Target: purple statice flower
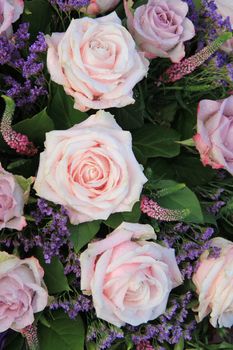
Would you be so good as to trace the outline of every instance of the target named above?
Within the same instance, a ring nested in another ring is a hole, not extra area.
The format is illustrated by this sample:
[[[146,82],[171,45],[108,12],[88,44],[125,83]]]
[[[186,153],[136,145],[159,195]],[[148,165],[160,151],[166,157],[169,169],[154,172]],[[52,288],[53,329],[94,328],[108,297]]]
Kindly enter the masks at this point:
[[[212,237],[214,233],[214,229],[212,227],[208,227],[202,234],[200,237],[201,240],[203,241],[207,241]]]
[[[208,207],[207,206],[207,211],[212,214],[217,215],[222,207],[226,204],[225,202],[220,200],[221,201],[217,201],[212,204]]]
[[[184,0],[184,2],[186,2],[189,8],[189,11],[187,16],[193,23],[196,28],[198,26],[199,18],[198,11],[197,13],[196,7],[193,0]]]
[[[54,6],[58,6],[58,7],[61,11],[66,12],[75,11],[83,7],[87,7],[90,3],[90,0],[50,0],[50,3]]]
[[[113,325],[105,323],[100,320],[97,320],[88,325],[86,339],[88,342],[93,341],[97,344],[97,348],[101,350],[109,349],[113,344],[116,341],[124,338],[124,334],[123,330]]]
[[[70,319],[75,319],[80,312],[86,312],[90,311],[93,307],[91,300],[87,297],[81,294],[76,297],[78,298],[70,301],[68,300],[57,300],[53,302],[50,306],[51,311],[52,310],[63,309],[64,312],[67,313]]]
[[[3,65],[9,62],[11,58],[12,54],[12,53],[14,49],[13,45],[10,43],[9,42],[6,37],[2,36],[0,36],[0,65]]]
[[[71,251],[65,261],[65,264],[64,273],[67,275],[71,273],[75,274],[75,275],[78,279],[81,275],[81,272],[80,261],[78,257],[75,253]]]
[[[211,246],[209,250],[209,253],[208,258],[212,258],[216,259],[220,257],[221,252],[221,248],[220,247],[212,246]]]
[[[29,108],[33,105],[40,96],[45,96],[48,94],[46,86],[46,81],[43,73],[44,67],[44,63],[41,58],[41,54],[46,52],[47,47],[43,33],[39,33],[34,43],[30,47],[29,42],[30,35],[29,32],[29,24],[27,23],[20,24],[18,30],[10,38],[0,37],[0,65],[7,65],[16,70],[17,71],[17,75],[12,74],[11,76],[7,75],[3,75],[3,81],[6,83],[2,90],[4,94],[14,99],[16,106],[21,107],[26,105]],[[20,73],[21,75],[20,79],[16,78]]]

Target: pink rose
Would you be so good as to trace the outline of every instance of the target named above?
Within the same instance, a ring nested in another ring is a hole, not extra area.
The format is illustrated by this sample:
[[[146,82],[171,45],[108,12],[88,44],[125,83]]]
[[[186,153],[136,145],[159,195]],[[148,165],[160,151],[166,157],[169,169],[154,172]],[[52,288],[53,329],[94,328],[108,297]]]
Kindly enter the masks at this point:
[[[124,222],[104,239],[90,244],[86,250],[80,255],[81,269],[81,289],[86,293],[91,293],[95,309],[98,317],[120,327],[126,323],[136,326],[148,321],[156,318],[165,312],[168,298],[171,290],[176,287],[182,284],[182,278],[176,262],[174,249],[166,248],[156,243],[146,241],[149,239],[157,239],[153,229],[150,225],[134,224]]]
[[[210,313],[210,322],[213,327],[229,327],[233,326],[233,251],[233,243],[225,239],[219,237],[212,240],[212,246],[221,248],[221,255],[217,258],[208,257],[208,251],[202,254],[199,268],[193,277],[193,281],[196,287],[196,290],[199,296],[198,317],[197,316],[199,322]]]
[[[0,0],[0,35],[5,34],[8,36],[10,36],[12,32],[12,23],[14,23],[19,17],[22,14],[24,6],[24,1],[22,0]]]
[[[219,13],[224,19],[228,17],[230,18],[230,22],[233,30],[233,2],[228,0],[215,0],[215,4],[217,5],[217,10]],[[226,43],[223,44],[222,48],[225,52],[229,53],[233,51],[233,39],[229,39]]]
[[[0,252],[0,333],[10,328],[19,331],[33,323],[34,319],[34,313],[41,311],[47,306],[48,294],[42,280],[44,273],[37,259],[33,257],[21,260],[15,256],[9,254],[5,252]]]
[[[60,204],[64,205],[68,211],[69,218],[73,224],[100,219],[107,219],[110,214],[116,212],[131,211],[133,206],[139,199],[143,185],[147,180],[132,151],[132,145],[131,134],[127,131],[123,131],[115,121],[111,114],[103,111],[99,111],[83,122],[67,130],[61,131],[53,131],[46,134],[46,138],[45,151],[41,154],[39,168],[35,184],[35,188],[39,196]]]
[[[24,195],[23,191],[12,174],[4,170],[0,163],[0,230],[4,228],[14,229],[18,230],[22,230],[26,225],[26,221],[23,215],[24,201]]]
[[[120,0],[91,0],[90,3],[87,8],[87,11],[84,11],[91,15],[96,15],[98,14],[107,12],[115,8],[118,4]]]
[[[210,100],[200,100],[197,117],[197,134],[193,137],[197,148],[200,154],[203,165],[209,165],[215,169],[223,168],[233,175],[233,104],[233,95],[223,100],[214,101]]]
[[[86,17],[79,19],[72,20],[66,32],[64,33],[53,33],[52,36],[46,36],[46,41],[48,45],[47,66],[51,75],[51,79],[64,87],[66,93],[74,97],[75,102],[74,108],[84,111],[91,109],[100,109],[114,107],[122,107],[135,102],[132,89],[146,74],[148,69],[148,62],[143,55],[136,51],[135,44],[129,32],[121,25],[121,22],[115,12],[107,16],[94,19]]]
[[[127,22],[129,30],[142,51],[144,51],[147,58],[154,58],[159,57],[170,58],[172,62],[178,63],[185,55],[185,51],[184,42],[194,37],[195,31],[193,23],[186,17],[188,10],[188,5],[184,2],[180,0],[149,0],[147,4],[138,7],[135,11],[133,16],[128,6],[127,0],[124,0],[124,6],[128,20]]]

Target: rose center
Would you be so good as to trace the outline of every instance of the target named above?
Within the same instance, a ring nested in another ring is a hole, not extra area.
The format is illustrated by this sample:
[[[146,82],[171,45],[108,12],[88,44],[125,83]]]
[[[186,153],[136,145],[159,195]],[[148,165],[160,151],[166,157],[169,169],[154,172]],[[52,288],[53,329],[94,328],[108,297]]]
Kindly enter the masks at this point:
[[[109,47],[108,43],[103,42],[100,40],[91,40],[89,44],[89,48],[98,56],[105,58],[109,56]]]

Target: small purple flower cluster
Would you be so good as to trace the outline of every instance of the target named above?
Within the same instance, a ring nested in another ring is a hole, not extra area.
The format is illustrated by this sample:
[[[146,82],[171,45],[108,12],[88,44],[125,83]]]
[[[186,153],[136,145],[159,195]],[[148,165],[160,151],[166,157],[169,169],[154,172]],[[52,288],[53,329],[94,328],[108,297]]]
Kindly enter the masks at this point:
[[[29,40],[30,36],[29,31],[29,23],[21,23],[18,29],[8,40],[5,36],[0,37],[0,65],[7,65],[14,69],[21,74],[21,79],[19,80],[13,76],[9,75],[4,75],[3,78],[5,82],[4,93],[8,96],[12,97],[15,101],[17,106],[21,107],[26,105],[35,103],[38,97],[47,95],[46,82],[45,78],[43,74],[44,64],[39,56],[47,50],[47,45],[43,33],[39,33],[35,41],[32,45],[29,45]],[[26,58],[25,56],[25,52],[27,52]]]
[[[116,341],[124,338],[124,334],[123,330],[112,325],[99,320],[91,323],[88,327],[86,339],[88,342],[92,342],[92,341],[96,343],[98,349],[102,350],[109,349],[113,344]]]
[[[54,6],[58,6],[59,9],[64,12],[67,12],[79,10],[80,8],[88,6],[90,2],[90,0],[50,0],[50,3]]]
[[[175,298],[171,298],[169,305],[165,313],[156,320],[154,324],[147,323],[147,324],[142,326],[136,327],[127,326],[128,330],[132,332],[132,341],[136,346],[144,342],[155,339],[158,344],[157,345],[166,343],[171,344],[177,344],[182,336],[187,340],[191,340],[192,333],[196,327],[196,323],[195,320],[189,320],[189,304],[192,298],[192,292],[188,292],[180,297]]]
[[[80,312],[86,312],[90,311],[93,307],[91,300],[87,297],[83,295],[78,295],[75,299],[70,301],[68,300],[57,300],[53,302],[50,306],[51,311],[52,310],[63,309],[65,313],[67,313],[70,319],[75,319]]]
[[[197,13],[196,7],[193,0],[184,0],[184,2],[186,2],[189,8],[188,16],[187,16],[193,23],[196,28],[198,26],[199,18],[198,11]]]
[[[67,226],[68,222],[68,218],[66,214],[66,210],[62,207],[58,210],[53,209],[44,199],[38,199],[37,204],[36,210],[31,213],[32,216],[35,220],[36,225],[40,225],[38,232],[39,233],[32,238],[28,239],[27,244],[25,244],[25,239],[22,239],[22,243],[24,244],[24,251],[32,247],[29,245],[38,246],[43,249],[44,258],[46,263],[50,263],[53,256],[60,256],[60,250],[64,245],[68,245],[68,247],[71,247],[70,237],[70,233]]]

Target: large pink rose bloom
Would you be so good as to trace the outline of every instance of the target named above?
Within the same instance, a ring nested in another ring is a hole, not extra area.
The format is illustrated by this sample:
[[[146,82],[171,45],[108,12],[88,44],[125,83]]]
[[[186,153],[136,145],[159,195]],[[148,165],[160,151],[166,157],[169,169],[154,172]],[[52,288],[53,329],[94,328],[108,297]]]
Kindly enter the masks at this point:
[[[33,257],[21,260],[15,256],[9,254],[5,252],[0,252],[0,332],[3,332],[10,328],[19,331],[33,323],[34,319],[34,313],[40,312],[46,307],[48,299],[48,294],[42,280],[44,273],[37,259]]]
[[[215,4],[217,5],[217,10],[219,13],[224,19],[228,17],[230,18],[230,22],[233,30],[233,1],[227,0],[215,0]],[[229,53],[233,51],[233,39],[229,39],[222,47],[222,48],[225,52]]]
[[[114,9],[118,4],[121,1],[119,0],[91,0],[90,3],[87,8],[86,12],[89,14],[93,15],[97,15],[101,13],[104,13]]]
[[[210,100],[202,100],[199,104],[197,119],[197,134],[193,137],[197,148],[200,154],[203,165],[210,165],[212,168],[217,169],[223,168],[233,175],[233,95],[223,100],[214,101]]]
[[[124,0],[125,9],[128,20],[127,22],[129,30],[137,43],[140,49],[145,52],[146,57],[151,58],[161,57],[170,58],[172,62],[180,62],[185,55],[185,51],[184,42],[194,37],[195,31],[193,23],[186,17],[188,10],[188,5],[184,2],[180,0],[149,0],[147,4],[138,7],[135,11],[133,15],[129,9],[127,1]]]
[[[135,42],[127,30],[121,24],[121,22],[115,12],[107,16],[94,19],[86,17],[79,19],[72,20],[66,32],[64,33],[53,33],[52,36],[46,36],[46,41],[48,45],[47,66],[53,81],[63,86],[66,93],[74,97],[75,102],[74,108],[84,111],[91,109],[101,109],[113,107],[122,107],[134,103],[132,88],[146,75],[148,68],[148,62],[141,53],[136,52]]]
[[[12,229],[21,230],[26,226],[26,221],[23,215],[24,201],[24,196],[23,191],[12,174],[4,170],[0,163],[0,230],[4,228],[8,228]]]
[[[200,265],[193,277],[193,281],[196,287],[197,292],[199,296],[198,316],[197,318],[199,322],[210,313],[210,322],[213,327],[233,327],[233,243],[225,239],[219,237],[212,240],[212,246],[221,248],[221,255],[217,258],[208,258],[208,252],[203,253],[201,257]]]
[[[83,122],[67,130],[61,131],[53,131],[46,134],[45,151],[41,154],[39,168],[35,184],[35,188],[39,196],[60,204],[64,205],[68,211],[71,223],[76,224],[81,222],[90,221],[98,219],[107,219],[110,214],[116,212],[131,211],[133,206],[139,199],[143,185],[147,180],[132,151],[132,145],[131,134],[127,131],[123,131],[115,121],[111,114],[103,111],[99,111]]]
[[[19,17],[22,14],[24,6],[24,1],[22,0],[0,0],[0,35],[5,34],[8,36],[10,36],[12,32],[12,23],[14,23]]]
[[[153,229],[150,225],[134,224],[124,222],[104,239],[90,244],[86,250],[80,255],[81,267],[81,288],[84,293],[92,294],[94,306],[98,317],[120,327],[126,323],[136,326],[156,318],[165,312],[168,298],[171,290],[182,283],[182,278],[176,262],[174,249],[166,248],[156,243],[147,241],[148,239],[157,239]]]

